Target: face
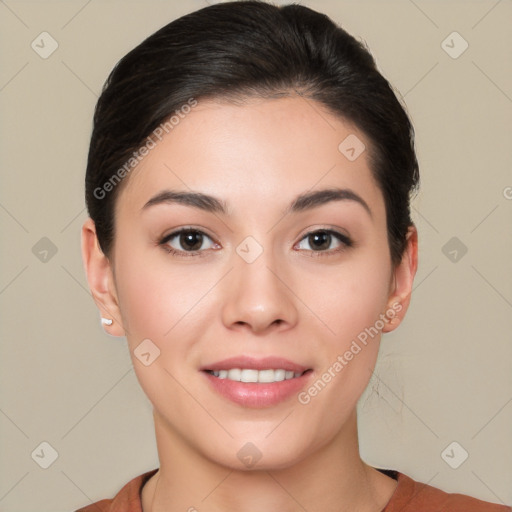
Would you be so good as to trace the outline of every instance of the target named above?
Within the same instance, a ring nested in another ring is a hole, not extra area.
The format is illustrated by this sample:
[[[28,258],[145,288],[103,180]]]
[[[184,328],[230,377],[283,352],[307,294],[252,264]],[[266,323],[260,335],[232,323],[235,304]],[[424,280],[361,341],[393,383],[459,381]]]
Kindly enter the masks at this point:
[[[155,418],[167,432],[211,460],[227,466],[241,467],[240,448],[264,454],[259,467],[283,467],[293,464],[336,438],[347,424],[369,380],[377,358],[381,331],[392,329],[389,319],[403,316],[413,270],[392,265],[389,254],[384,199],[370,171],[368,157],[369,142],[361,132],[313,102],[297,97],[249,101],[239,105],[203,100],[154,147],[131,174],[116,200],[116,238],[110,263],[109,310],[117,313],[117,334],[126,335],[137,378],[154,407]],[[176,193],[204,194],[216,200],[190,196],[179,199]],[[339,144],[350,135],[355,152]],[[368,149],[355,158],[363,143]],[[338,193],[320,194],[327,189]],[[235,382],[236,377],[250,382]]]

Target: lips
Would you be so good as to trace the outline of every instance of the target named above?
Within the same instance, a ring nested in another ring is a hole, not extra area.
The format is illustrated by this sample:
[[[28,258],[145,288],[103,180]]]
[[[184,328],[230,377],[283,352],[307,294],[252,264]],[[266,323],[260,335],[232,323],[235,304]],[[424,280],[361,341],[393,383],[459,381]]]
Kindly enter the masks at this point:
[[[291,371],[295,374],[299,373],[301,374],[310,368],[293,362],[284,358],[271,356],[259,359],[257,359],[247,356],[237,356],[205,365],[199,369],[205,371],[212,371],[229,370],[237,368],[242,369],[264,370],[277,369],[283,369],[286,371]]]
[[[312,369],[281,357],[267,357],[259,359],[247,356],[238,356],[205,365],[200,369],[211,389],[229,401],[244,407],[255,408],[271,407],[290,399],[309,383],[313,374]],[[226,378],[226,374],[240,374],[242,381]],[[289,378],[282,380],[276,375],[288,374]],[[273,378],[269,378],[267,372],[273,374]],[[254,379],[254,374],[258,374],[258,379]],[[246,373],[249,379],[243,378]],[[266,378],[260,379],[263,374]],[[221,379],[219,372],[223,374]]]

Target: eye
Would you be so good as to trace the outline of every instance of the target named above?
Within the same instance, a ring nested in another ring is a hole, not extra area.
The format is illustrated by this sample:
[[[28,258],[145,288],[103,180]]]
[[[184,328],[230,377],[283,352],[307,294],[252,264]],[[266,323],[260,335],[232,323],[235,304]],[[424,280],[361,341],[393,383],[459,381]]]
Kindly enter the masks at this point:
[[[305,249],[306,250],[312,250],[312,256],[325,256],[342,251],[348,247],[352,247],[353,243],[350,238],[343,234],[333,230],[321,229],[323,230],[318,230],[307,233],[305,237],[304,236],[299,244],[300,246],[305,240],[312,249]],[[330,250],[325,250],[330,248],[333,241],[338,243],[338,247]],[[298,248],[304,249],[303,247]]]
[[[207,234],[200,230],[189,228],[183,228],[165,236],[159,243],[168,252],[178,256],[186,256],[184,257],[199,255],[212,246],[204,248],[204,243],[206,240],[210,240],[214,246],[217,245]]]

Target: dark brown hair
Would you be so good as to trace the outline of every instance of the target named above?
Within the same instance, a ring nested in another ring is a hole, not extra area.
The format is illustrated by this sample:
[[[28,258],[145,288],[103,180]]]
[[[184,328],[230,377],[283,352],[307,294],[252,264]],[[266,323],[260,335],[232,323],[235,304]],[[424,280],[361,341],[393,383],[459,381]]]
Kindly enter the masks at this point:
[[[146,39],[121,59],[109,75],[96,106],[85,180],[86,202],[89,214],[95,223],[100,247],[108,257],[111,252],[115,231],[115,202],[123,183],[116,187],[117,181],[129,179],[126,165],[155,129],[193,99],[218,98],[272,97],[297,93],[320,103],[330,111],[353,124],[366,135],[371,145],[369,151],[372,172],[384,196],[390,253],[393,264],[400,262],[406,243],[407,228],[412,224],[409,205],[411,192],[418,186],[419,172],[414,146],[414,131],[407,114],[387,81],[378,71],[374,60],[366,47],[325,15],[304,6],[293,4],[280,7],[259,1],[237,1],[208,6],[171,22]]]

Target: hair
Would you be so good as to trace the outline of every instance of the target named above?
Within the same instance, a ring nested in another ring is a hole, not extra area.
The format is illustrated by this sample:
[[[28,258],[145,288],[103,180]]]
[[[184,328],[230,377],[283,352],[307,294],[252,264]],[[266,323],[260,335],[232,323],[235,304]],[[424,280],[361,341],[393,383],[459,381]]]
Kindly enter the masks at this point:
[[[390,84],[380,73],[368,49],[325,15],[297,3],[278,7],[260,0],[228,2],[209,6],[178,18],[148,37],[119,61],[109,75],[95,109],[85,180],[86,206],[95,226],[100,248],[107,257],[111,255],[115,234],[115,205],[117,196],[127,180],[126,162],[138,162],[132,158],[156,128],[193,100],[220,99],[239,101],[252,97],[269,98],[297,94],[317,102],[331,112],[357,127],[370,143],[367,147],[371,171],[384,197],[390,255],[394,265],[400,262],[407,243],[407,229],[413,224],[410,215],[410,196],[419,185],[419,171],[414,146],[414,129],[404,108],[398,100]]]

